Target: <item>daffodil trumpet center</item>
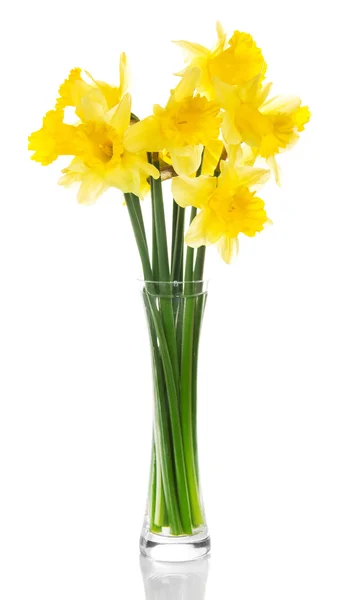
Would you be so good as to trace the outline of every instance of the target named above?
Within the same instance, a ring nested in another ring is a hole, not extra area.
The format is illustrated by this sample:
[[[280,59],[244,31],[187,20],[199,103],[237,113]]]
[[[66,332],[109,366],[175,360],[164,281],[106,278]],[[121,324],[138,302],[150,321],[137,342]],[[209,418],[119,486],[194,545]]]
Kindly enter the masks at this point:
[[[113,155],[113,144],[111,140],[108,140],[103,143],[99,145],[99,150],[102,151],[104,163],[107,159],[107,161],[111,160],[111,159]]]
[[[81,131],[83,138],[83,155],[85,162],[99,161],[104,164],[108,163],[113,159],[114,154],[120,156],[119,148],[116,148],[115,143],[117,135],[113,127],[105,123],[90,121],[80,126]]]
[[[208,101],[205,97],[197,96],[187,98],[180,102],[173,102],[164,109],[156,108],[156,114],[160,119],[161,130],[165,138],[172,144],[180,146],[191,145],[206,144],[209,140],[218,138],[219,132],[219,128],[221,121],[218,115],[219,111],[218,105]]]

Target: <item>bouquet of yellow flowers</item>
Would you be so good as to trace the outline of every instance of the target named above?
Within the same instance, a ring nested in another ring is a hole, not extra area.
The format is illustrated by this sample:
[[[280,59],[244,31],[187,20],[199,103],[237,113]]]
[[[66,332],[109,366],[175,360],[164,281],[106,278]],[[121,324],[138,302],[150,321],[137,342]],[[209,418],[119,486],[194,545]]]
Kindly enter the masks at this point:
[[[178,75],[180,80],[170,93],[165,106],[154,105],[152,114],[140,120],[132,110],[132,100],[128,88],[127,61],[124,52],[120,58],[120,81],[117,87],[95,79],[87,72],[75,67],[61,86],[55,107],[44,116],[42,128],[30,135],[29,144],[33,160],[47,166],[64,154],[72,158],[58,183],[65,186],[79,184],[78,203],[93,204],[111,186],[123,192],[141,260],[144,277],[142,292],[147,314],[152,351],[155,400],[153,448],[148,512],[141,540],[141,551],[157,558],[178,556],[186,559],[207,553],[210,547],[200,489],[197,453],[196,416],[197,356],[202,317],[206,298],[206,285],[203,278],[206,246],[215,244],[224,261],[229,264],[238,251],[240,233],[253,238],[269,222],[264,202],[256,193],[271,175],[280,183],[278,155],[293,146],[310,117],[309,109],[295,96],[272,96],[271,83],[266,80],[267,65],[261,51],[250,34],[236,31],[229,39],[218,22],[216,44],[211,50],[197,43],[182,41],[175,42],[184,51],[185,67]],[[172,179],[172,239],[168,241],[162,180]],[[150,251],[140,202],[150,193],[152,209],[152,247]],[[74,107],[76,124],[66,122],[67,107]],[[187,207],[191,207],[188,226],[185,228]]]

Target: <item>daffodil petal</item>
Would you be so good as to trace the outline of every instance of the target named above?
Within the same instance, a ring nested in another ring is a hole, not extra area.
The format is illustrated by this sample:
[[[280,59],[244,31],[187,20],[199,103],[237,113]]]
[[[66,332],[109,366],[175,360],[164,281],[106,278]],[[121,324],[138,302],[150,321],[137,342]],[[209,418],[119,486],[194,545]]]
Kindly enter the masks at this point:
[[[232,163],[224,161],[220,162],[220,168],[221,174],[218,180],[218,184],[219,190],[225,190],[228,192],[231,190],[240,186],[240,180],[236,169]]]
[[[223,234],[223,226],[209,208],[203,208],[193,220],[189,228],[185,237],[185,241],[188,246],[197,248],[203,245],[208,245],[216,243]]]
[[[80,158],[76,157],[71,161],[68,167],[62,169],[63,176],[59,179],[58,184],[66,187],[71,185],[74,183],[82,181],[89,172],[88,168]]]
[[[101,96],[100,91],[98,94],[98,90],[92,90],[90,93],[82,98],[79,105],[76,110],[76,112],[79,117],[83,122],[90,121],[103,120],[107,106],[104,102]]]
[[[126,131],[124,137],[124,147],[130,152],[139,152],[144,150],[146,151],[157,152],[163,149],[164,142],[163,142],[161,133],[159,120],[154,116],[150,116],[130,126]]]
[[[160,172],[155,166],[148,162],[147,158],[142,157],[138,154],[132,154],[128,153],[125,158],[124,162],[125,166],[138,169],[147,177],[150,176],[157,180],[160,176]]]
[[[216,102],[225,110],[229,111],[235,109],[236,105],[239,100],[236,88],[220,80],[216,77],[212,78],[216,93]]]
[[[131,95],[127,93],[122,99],[118,105],[110,121],[110,125],[115,129],[118,134],[120,138],[123,138],[125,132],[128,128],[130,124],[131,116],[131,103],[132,105]]]
[[[130,169],[125,167],[125,165],[121,165],[109,170],[106,176],[106,182],[111,186],[116,187],[125,193],[133,193],[140,197],[141,193],[140,191],[141,181],[140,175],[138,170]]]
[[[56,108],[63,109],[69,106],[79,107],[81,103],[81,99],[93,89],[91,85],[85,81],[83,79],[81,75],[82,72],[80,68],[76,68],[71,70],[68,77],[61,85],[59,89],[59,97],[57,100]]]
[[[204,177],[203,176],[196,178],[174,177],[172,180],[172,193],[174,198],[178,205],[184,208],[189,206],[193,206],[197,208],[202,208],[208,203],[210,195],[214,193],[216,186],[216,179],[212,177]]]
[[[216,30],[218,38],[218,39],[214,52],[218,52],[223,50],[226,42],[226,34],[220,21],[216,21]]]
[[[228,112],[225,112],[223,115],[222,125],[221,129],[223,137],[227,145],[239,145],[242,141],[242,137],[235,123],[234,116]]]
[[[187,62],[197,57],[203,56],[207,57],[209,54],[209,50],[205,47],[199,44],[187,41],[179,40],[177,41],[173,41],[174,44],[178,46],[183,50],[186,62]]]
[[[260,109],[263,114],[267,113],[272,114],[279,113],[288,114],[295,111],[300,107],[301,103],[301,99],[296,96],[278,95],[264,102]]]
[[[265,169],[249,167],[237,167],[236,170],[241,185],[248,187],[254,187],[257,185],[262,185],[267,182],[270,176],[270,171]]]
[[[253,166],[256,161],[258,154],[258,148],[253,149],[247,145],[242,143],[241,147],[242,151],[242,156],[241,163],[246,166]]]
[[[243,164],[243,152],[241,144],[231,144],[227,146],[227,151],[229,162],[235,166],[235,167],[240,166]]]
[[[238,237],[232,238],[225,235],[221,237],[217,245],[218,250],[220,255],[227,264],[230,264],[235,256],[238,254],[239,248],[239,242]]]
[[[173,91],[172,94],[174,101],[179,102],[193,95],[195,89],[200,76],[200,72],[199,68],[191,68],[186,72],[177,86]]]
[[[178,175],[192,176],[196,173],[200,165],[202,156],[203,146],[199,145],[200,146],[188,146],[181,148],[168,148],[171,154],[172,164],[174,169]]]
[[[94,89],[97,89],[105,100],[107,107],[109,110],[118,104],[122,98],[127,89],[128,85],[127,71],[126,66],[126,55],[123,53],[120,58],[120,86],[113,86],[103,81],[97,80],[94,79],[89,72],[85,71],[86,75],[91,79],[94,85]]]
[[[278,186],[281,186],[281,178],[280,169],[275,156],[270,156],[272,157],[268,157],[266,161],[272,172],[276,182]]]
[[[224,143],[220,140],[212,140],[209,144],[205,146],[204,153],[202,171],[202,175],[209,175],[213,176],[221,156],[224,149]]]
[[[128,68],[127,63],[127,59],[126,55],[123,51],[120,56],[119,72],[120,74],[120,93],[121,97],[123,97],[127,90],[129,85]]]
[[[79,139],[77,127],[63,123],[64,111],[57,109],[48,112],[43,119],[43,124],[41,129],[33,133],[29,137],[29,142],[28,149],[35,152],[30,158],[45,166],[49,165],[61,155],[73,155],[77,154]]]
[[[191,224],[185,237],[185,241],[188,246],[195,248],[205,245],[206,241],[204,215],[202,210],[194,219]]]
[[[259,99],[259,95],[262,89],[262,77],[260,73],[250,80],[246,82],[238,88],[238,95],[242,102],[251,104],[251,105],[255,106]]]
[[[293,121],[299,133],[300,132],[304,130],[304,128],[305,124],[309,122],[311,115],[311,113],[308,107],[309,106],[301,106],[292,114]]]
[[[101,177],[94,173],[88,173],[83,180],[80,186],[77,196],[78,203],[88,205],[95,203],[98,199],[109,187]]]
[[[257,108],[264,104],[271,90],[273,84],[270,82],[262,87],[260,91],[257,92],[256,97],[254,104]]]

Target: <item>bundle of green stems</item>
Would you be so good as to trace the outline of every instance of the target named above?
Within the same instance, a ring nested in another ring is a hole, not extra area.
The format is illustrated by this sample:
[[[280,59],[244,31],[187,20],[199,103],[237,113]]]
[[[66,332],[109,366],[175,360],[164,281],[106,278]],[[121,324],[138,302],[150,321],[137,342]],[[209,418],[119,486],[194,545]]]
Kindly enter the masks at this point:
[[[150,252],[139,198],[132,194],[124,194],[142,265],[144,280],[142,292],[148,321],[152,358],[154,389],[154,428],[148,511],[149,529],[155,533],[167,533],[174,536],[193,535],[205,522],[199,486],[197,447],[197,386],[198,346],[206,296],[203,281],[205,246],[198,248],[184,247],[185,209],[173,202],[171,251],[169,249],[161,179],[150,179],[152,205],[152,247]],[[159,169],[158,154],[148,154],[149,161]],[[190,215],[190,223],[196,215],[196,208],[192,207]]]

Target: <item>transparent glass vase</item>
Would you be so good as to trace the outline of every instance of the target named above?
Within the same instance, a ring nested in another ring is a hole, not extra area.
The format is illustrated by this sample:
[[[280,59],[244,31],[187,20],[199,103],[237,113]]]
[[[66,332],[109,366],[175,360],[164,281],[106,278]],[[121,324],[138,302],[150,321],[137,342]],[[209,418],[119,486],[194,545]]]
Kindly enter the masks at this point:
[[[140,563],[145,591],[145,596],[146,600],[204,600],[205,596],[209,570],[209,559],[205,557],[193,562],[169,563],[162,563],[153,561],[141,556]]]
[[[209,554],[210,542],[204,511],[199,472],[197,429],[197,394],[198,348],[202,322],[207,296],[207,285],[206,281],[180,282],[145,282],[140,285],[147,318],[152,360],[154,408],[152,454],[147,510],[140,541],[140,547],[142,554],[155,560],[169,562],[194,560]]]

